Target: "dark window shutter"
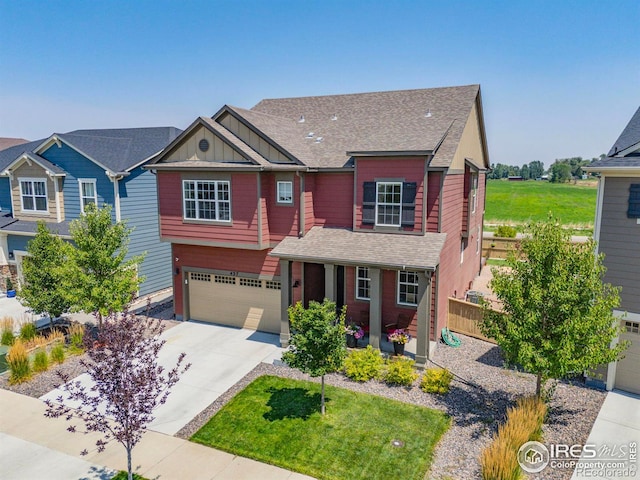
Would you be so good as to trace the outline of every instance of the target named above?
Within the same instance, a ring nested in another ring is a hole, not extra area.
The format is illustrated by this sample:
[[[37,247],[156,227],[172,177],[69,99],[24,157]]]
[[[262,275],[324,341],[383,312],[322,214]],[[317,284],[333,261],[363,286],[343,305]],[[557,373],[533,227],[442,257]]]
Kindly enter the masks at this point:
[[[630,191],[628,205],[627,218],[640,218],[640,184],[630,184]]]
[[[403,182],[402,199],[402,213],[401,226],[414,226],[415,222],[415,200],[417,189],[417,184],[414,182]]]
[[[362,224],[375,224],[375,214],[376,192],[376,182],[364,182],[363,187]]]

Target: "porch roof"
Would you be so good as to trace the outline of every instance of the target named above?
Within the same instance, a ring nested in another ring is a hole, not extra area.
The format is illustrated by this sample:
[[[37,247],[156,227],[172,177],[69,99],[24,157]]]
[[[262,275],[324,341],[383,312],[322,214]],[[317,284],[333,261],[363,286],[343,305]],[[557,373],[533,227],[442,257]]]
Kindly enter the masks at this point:
[[[269,254],[283,259],[349,265],[370,266],[393,269],[433,270],[440,262],[440,254],[446,238],[445,233],[427,233],[421,236],[386,233],[353,232],[349,229],[317,227],[311,229],[303,238],[285,237]]]

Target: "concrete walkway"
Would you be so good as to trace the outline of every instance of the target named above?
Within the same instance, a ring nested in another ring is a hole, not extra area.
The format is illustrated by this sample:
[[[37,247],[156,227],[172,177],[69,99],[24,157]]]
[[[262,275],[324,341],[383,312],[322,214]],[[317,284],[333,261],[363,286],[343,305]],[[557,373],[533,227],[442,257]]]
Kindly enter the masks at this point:
[[[640,450],[640,396],[615,390],[608,393],[590,433],[586,443],[595,446],[597,454],[595,459],[585,458],[584,454],[576,467],[571,480],[591,479],[596,478],[604,480],[611,480],[623,478],[640,479],[640,459],[637,454]],[[629,470],[613,468],[589,468],[594,462],[615,463],[623,462],[628,466]],[[630,461],[629,451],[630,445],[635,442],[636,454],[635,461]],[[624,453],[620,447],[626,448]]]
[[[66,430],[68,423],[63,419],[51,419],[44,417],[45,405],[41,400],[0,389],[0,460],[3,480],[16,480],[46,478],[51,480],[92,479],[109,479],[115,470],[126,470],[126,452],[120,444],[111,441],[104,452],[98,453],[95,447],[96,434],[71,433]],[[157,432],[148,431],[133,451],[133,463],[135,472],[149,479],[232,480],[246,480],[258,478],[262,480],[300,480],[312,478],[276,467],[233,455]],[[85,448],[89,451],[85,457],[78,454]]]

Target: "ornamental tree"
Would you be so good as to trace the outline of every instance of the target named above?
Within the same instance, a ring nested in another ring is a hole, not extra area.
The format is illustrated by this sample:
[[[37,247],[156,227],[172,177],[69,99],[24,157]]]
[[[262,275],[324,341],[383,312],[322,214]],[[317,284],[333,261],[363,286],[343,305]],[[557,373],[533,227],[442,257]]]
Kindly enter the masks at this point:
[[[301,302],[289,307],[288,312],[291,329],[290,349],[282,354],[283,361],[288,365],[314,377],[321,376],[321,414],[325,415],[325,385],[324,378],[325,374],[337,371],[342,368],[346,354],[345,335],[345,326],[346,306],[342,308],[340,313],[336,315],[336,304],[326,298],[322,304],[314,301],[309,302],[309,307],[305,309]]]
[[[485,304],[483,319],[480,326],[483,334],[495,339],[502,350],[508,365],[516,365],[537,376],[536,394],[541,397],[546,380],[563,378],[617,360],[626,346],[623,342],[611,349],[611,342],[619,333],[619,323],[612,310],[619,305],[619,289],[603,282],[605,268],[602,263],[603,255],[595,255],[595,242],[571,243],[569,234],[551,216],[547,221],[530,225],[517,253],[511,252],[506,263],[509,268],[492,268],[493,278],[490,285],[503,307],[503,313],[493,311]]]
[[[144,256],[138,256],[125,260],[128,250],[129,235],[132,230],[122,222],[113,223],[109,204],[100,209],[93,203],[89,203],[81,217],[71,223],[70,230],[75,247],[72,251],[72,263],[73,271],[70,295],[75,311],[95,312],[100,325],[102,318],[112,312],[120,312],[131,302],[143,279],[137,275],[138,267]]]
[[[49,316],[53,326],[53,319],[68,311],[70,307],[70,302],[67,294],[66,281],[69,277],[69,260],[72,246],[50,231],[42,220],[37,226],[37,233],[33,239],[28,242],[27,249],[29,255],[24,258],[22,264],[22,272],[24,281],[17,293],[18,299],[35,313]]]
[[[65,394],[58,397],[55,402],[49,399],[45,401],[47,408],[44,416],[51,418],[64,417],[72,423],[67,429],[72,432],[80,431],[75,422],[81,422],[84,426],[83,433],[96,432],[103,434],[96,442],[98,451],[103,451],[109,441],[115,440],[125,447],[127,453],[128,479],[132,480],[132,450],[142,437],[146,428],[154,419],[153,412],[156,407],[166,402],[171,389],[191,364],[183,365],[185,353],[180,354],[174,367],[168,371],[158,364],[158,354],[165,342],[160,336],[165,327],[159,320],[148,317],[138,317],[126,311],[122,314],[111,314],[105,318],[95,338],[85,334],[85,345],[88,359],[81,359],[80,363],[92,380],[92,385],[87,387],[78,382],[71,382],[68,375],[58,371],[58,375],[63,382],[62,389]],[[80,405],[77,410],[64,404],[67,400]],[[88,453],[86,449],[81,452],[82,456]]]

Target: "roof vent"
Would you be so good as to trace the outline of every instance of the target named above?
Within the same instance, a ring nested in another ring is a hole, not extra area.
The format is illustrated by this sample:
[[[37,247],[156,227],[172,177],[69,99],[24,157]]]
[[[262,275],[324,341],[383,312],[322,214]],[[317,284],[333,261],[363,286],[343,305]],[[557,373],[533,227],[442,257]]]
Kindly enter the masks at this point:
[[[338,117],[336,116],[338,115],[334,114],[331,116],[331,120],[334,121],[336,121]]]
[[[317,137],[315,141],[315,143],[321,143],[323,141],[323,137]]]
[[[305,118],[304,115],[301,115],[298,121],[298,123],[303,123],[305,122]]]
[[[426,119],[427,118],[429,118],[433,115],[432,114],[430,110],[429,108],[428,110],[425,114]]]
[[[314,134],[314,132],[309,132],[306,136],[307,139],[309,139],[313,138]]]
[[[199,149],[203,152],[207,152],[208,151],[210,146],[209,143],[207,139],[201,139],[198,144]]]

